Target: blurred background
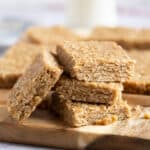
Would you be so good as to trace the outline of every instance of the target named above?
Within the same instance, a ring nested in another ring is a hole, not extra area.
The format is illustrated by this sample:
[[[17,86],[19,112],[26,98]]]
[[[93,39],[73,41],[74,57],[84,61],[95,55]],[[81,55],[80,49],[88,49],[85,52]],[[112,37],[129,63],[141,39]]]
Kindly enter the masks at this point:
[[[48,26],[53,25],[60,24],[74,28],[85,28],[83,29],[91,28],[97,25],[116,26],[128,26],[140,28],[146,28],[150,27],[150,0],[0,0],[0,45],[8,45],[13,44],[23,31],[28,27],[32,25],[44,25]]]

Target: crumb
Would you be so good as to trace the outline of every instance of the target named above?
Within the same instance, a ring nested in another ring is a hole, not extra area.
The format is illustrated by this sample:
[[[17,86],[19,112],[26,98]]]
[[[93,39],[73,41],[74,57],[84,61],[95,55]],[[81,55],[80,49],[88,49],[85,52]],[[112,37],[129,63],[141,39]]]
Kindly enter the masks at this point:
[[[145,119],[150,119],[150,113],[145,113],[143,117]]]
[[[118,120],[118,117],[115,115],[111,115],[113,116],[103,118],[99,120],[97,120],[95,121],[95,125],[107,125],[112,123]]]

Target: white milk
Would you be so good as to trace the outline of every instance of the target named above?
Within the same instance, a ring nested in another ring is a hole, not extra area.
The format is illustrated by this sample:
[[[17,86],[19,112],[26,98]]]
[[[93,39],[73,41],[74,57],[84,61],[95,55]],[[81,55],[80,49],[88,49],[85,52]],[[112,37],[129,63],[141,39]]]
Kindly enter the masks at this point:
[[[98,25],[105,25],[112,26],[116,25],[116,0],[67,0],[66,13],[66,21],[68,26],[78,28],[87,28],[92,27]]]

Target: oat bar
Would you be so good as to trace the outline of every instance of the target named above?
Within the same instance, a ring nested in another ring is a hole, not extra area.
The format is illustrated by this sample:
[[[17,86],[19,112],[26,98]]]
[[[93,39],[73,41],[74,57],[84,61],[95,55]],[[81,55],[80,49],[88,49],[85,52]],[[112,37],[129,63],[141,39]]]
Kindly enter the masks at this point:
[[[136,60],[136,63],[135,70],[137,74],[131,79],[126,81],[125,83],[124,81],[124,91],[125,93],[142,94],[150,95],[150,50],[130,50],[128,53],[131,57],[132,58]]]
[[[105,41],[103,40],[110,41],[114,41],[116,42],[123,47],[127,49],[136,48],[141,49],[145,48],[144,49],[150,48],[150,37],[149,39],[150,34],[150,30],[148,29],[138,29],[134,28],[118,27],[98,27],[94,28],[89,38],[86,39],[90,40],[94,40]]]
[[[53,86],[54,86],[56,82],[59,78],[62,72],[62,71],[59,66],[54,57],[51,55],[46,51],[45,51],[36,57],[36,58],[23,75],[19,78],[17,82],[12,89],[9,98],[8,106],[8,110],[13,118],[17,120],[23,120],[29,117],[31,114],[36,108],[43,100],[48,94]]]
[[[69,41],[65,42],[57,48],[58,58],[60,62],[64,67],[65,71],[71,75],[71,77],[73,77],[79,80],[100,82],[98,81],[107,82],[112,82],[117,81],[121,82],[131,78],[134,72],[134,67],[135,61],[129,58],[126,52],[119,46],[116,43],[112,42],[108,42],[88,41],[76,41],[72,42]]]
[[[17,44],[9,48],[4,55],[0,60],[0,88],[11,88],[17,80],[24,72],[26,68],[30,65],[35,57],[42,51],[48,50],[47,49],[47,47],[43,46],[39,46],[32,44],[27,44],[19,43],[21,44]]]
[[[94,104],[90,104],[78,102],[72,102],[71,100],[67,100],[55,94],[53,97],[51,107],[53,108],[51,108],[58,116],[59,114],[60,119],[62,119],[69,125],[73,127],[78,127],[86,125],[97,124],[97,122],[99,122],[104,119],[107,120],[107,118],[114,117],[117,119],[115,120],[123,120],[129,118],[131,115],[131,109],[125,101],[122,101],[114,105],[108,106],[100,104],[101,105]],[[104,125],[104,122],[103,123]]]
[[[56,45],[61,43],[65,40],[77,40],[81,38],[73,32],[67,28],[61,26],[47,27],[40,27],[36,26],[38,27],[32,27],[28,29],[25,33],[24,37],[23,37],[22,41],[25,41],[37,44],[45,44],[49,46],[50,46],[50,51],[54,54],[56,54]]]
[[[95,103],[112,104],[116,102],[117,101],[121,100],[121,93],[123,89],[122,84],[116,83],[111,83],[93,82],[89,82],[79,81],[75,79],[72,79],[66,76],[63,76],[57,83],[55,87],[55,90],[66,99],[71,99],[71,100],[84,102]]]

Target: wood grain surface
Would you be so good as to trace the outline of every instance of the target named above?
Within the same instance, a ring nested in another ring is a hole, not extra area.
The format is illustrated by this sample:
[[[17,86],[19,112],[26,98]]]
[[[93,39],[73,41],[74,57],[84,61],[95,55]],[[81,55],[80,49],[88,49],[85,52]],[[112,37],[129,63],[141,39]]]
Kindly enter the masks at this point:
[[[9,116],[6,105],[8,96],[9,90],[0,90],[0,141],[4,141],[18,143],[46,146],[64,148],[72,148],[76,149],[79,148],[83,148],[86,146],[94,140],[104,135],[124,135],[132,137],[138,137],[144,139],[150,139],[150,119],[136,119],[136,118],[121,122],[116,122],[110,125],[104,126],[88,126],[77,128],[72,128],[68,127],[62,122],[58,120],[47,111],[43,110],[38,110],[35,112],[33,114],[29,119],[20,123],[13,121]],[[150,109],[149,107],[146,107],[145,110],[149,111]]]

